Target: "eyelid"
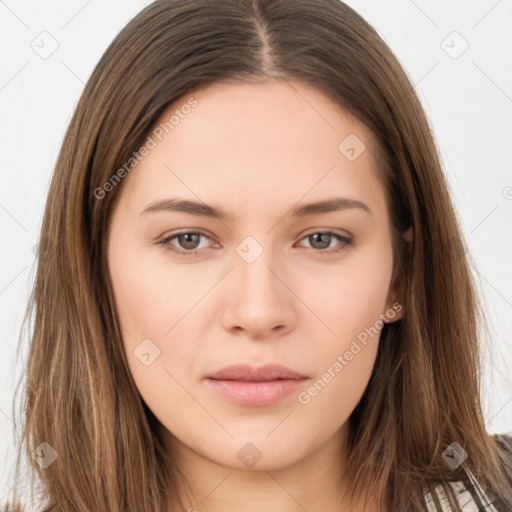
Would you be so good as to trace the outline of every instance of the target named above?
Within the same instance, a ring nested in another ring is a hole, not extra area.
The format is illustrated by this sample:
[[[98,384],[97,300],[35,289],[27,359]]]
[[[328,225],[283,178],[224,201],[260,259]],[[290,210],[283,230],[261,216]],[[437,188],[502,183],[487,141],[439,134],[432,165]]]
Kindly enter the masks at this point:
[[[301,235],[301,239],[308,236],[318,233],[327,233],[332,234],[348,239],[354,239],[353,235],[348,232],[349,231],[340,230],[336,228],[329,228],[325,227],[327,228],[314,228],[313,230],[309,230],[305,232],[305,233]]]

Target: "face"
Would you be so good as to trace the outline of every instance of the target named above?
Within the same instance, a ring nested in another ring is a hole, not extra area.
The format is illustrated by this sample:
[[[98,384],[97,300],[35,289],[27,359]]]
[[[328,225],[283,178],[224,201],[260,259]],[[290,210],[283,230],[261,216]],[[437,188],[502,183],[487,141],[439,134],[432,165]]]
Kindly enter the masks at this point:
[[[375,361],[383,316],[394,322],[403,314],[392,282],[393,264],[390,224],[383,184],[378,179],[371,151],[371,135],[365,127],[317,90],[299,83],[267,82],[258,84],[215,84],[169,107],[150,134],[144,156],[123,180],[108,236],[108,265],[129,368],[142,398],[162,424],[173,448],[190,450],[222,466],[242,468],[258,457],[257,469],[281,468],[295,463],[339,437],[367,385]],[[251,365],[256,374],[242,373],[207,378],[226,367],[241,364]],[[257,373],[262,366],[282,365],[302,378],[291,378],[282,371]],[[305,207],[325,201],[328,205]],[[257,382],[243,382],[244,375]]]

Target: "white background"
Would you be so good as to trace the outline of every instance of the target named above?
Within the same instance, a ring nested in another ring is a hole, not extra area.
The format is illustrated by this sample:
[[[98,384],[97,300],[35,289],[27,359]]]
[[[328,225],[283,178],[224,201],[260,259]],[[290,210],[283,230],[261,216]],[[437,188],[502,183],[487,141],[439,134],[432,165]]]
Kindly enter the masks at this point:
[[[512,431],[512,85],[512,2],[508,0],[477,1],[473,0],[392,0],[387,2],[350,0],[349,4],[374,26],[399,58],[419,94],[431,122],[467,241],[467,247],[474,260],[473,267],[493,330],[491,358],[486,359],[484,389],[486,424],[490,433]],[[0,151],[0,259],[0,382],[2,391],[0,395],[0,502],[11,486],[14,432],[17,428],[11,420],[14,385],[21,373],[28,346],[24,339],[21,362],[16,362],[15,353],[29,289],[34,277],[34,247],[37,242],[49,181],[66,127],[85,83],[104,50],[122,27],[149,2],[132,0],[76,0],[56,1],[0,0],[0,44],[3,50],[0,71],[1,146]],[[44,60],[32,47],[50,49],[52,44],[59,47]],[[470,45],[458,58],[451,58],[464,48],[464,42],[455,31]]]

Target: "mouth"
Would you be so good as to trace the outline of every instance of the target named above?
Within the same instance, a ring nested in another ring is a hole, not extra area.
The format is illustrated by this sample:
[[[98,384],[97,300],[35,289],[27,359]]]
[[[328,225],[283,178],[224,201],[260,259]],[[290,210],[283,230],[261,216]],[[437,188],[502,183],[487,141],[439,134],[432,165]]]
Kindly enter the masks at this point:
[[[206,379],[205,383],[213,390],[229,401],[240,405],[256,407],[268,406],[277,403],[297,389],[308,379],[277,379],[269,381],[248,381],[228,380]]]
[[[290,368],[276,364],[268,364],[258,367],[247,364],[239,364],[226,367],[206,377],[217,380],[231,380],[244,381],[265,382],[282,379],[293,380],[297,380],[306,378],[306,376]]]
[[[204,382],[209,388],[228,401],[239,405],[255,407],[262,407],[272,405],[277,403],[302,386],[309,378],[295,371],[280,365],[267,365],[257,368],[247,365],[237,365],[225,368],[205,378]]]

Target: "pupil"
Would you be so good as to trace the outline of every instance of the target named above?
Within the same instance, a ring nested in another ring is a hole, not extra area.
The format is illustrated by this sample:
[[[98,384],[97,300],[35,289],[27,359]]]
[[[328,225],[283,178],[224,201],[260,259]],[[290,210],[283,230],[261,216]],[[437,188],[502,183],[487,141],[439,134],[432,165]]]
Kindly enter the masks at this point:
[[[184,242],[183,247],[189,249],[194,249],[197,245],[197,240],[195,240],[195,242],[190,240],[190,237],[196,237],[200,236],[196,233],[188,233],[186,234],[180,235],[180,245],[184,239]]]
[[[313,244],[320,243],[321,247],[316,247],[317,248],[323,249],[328,247],[329,246],[330,236],[332,236],[324,233],[317,233],[315,234],[310,237],[315,241],[311,244],[315,247],[315,245]],[[321,240],[322,237],[326,237],[326,239],[323,243]],[[320,241],[317,240],[317,237],[319,237]]]

